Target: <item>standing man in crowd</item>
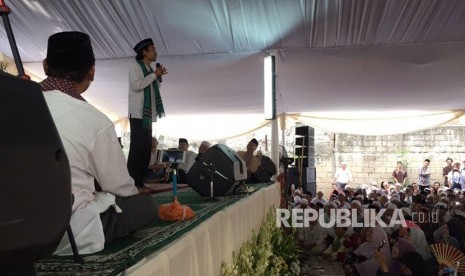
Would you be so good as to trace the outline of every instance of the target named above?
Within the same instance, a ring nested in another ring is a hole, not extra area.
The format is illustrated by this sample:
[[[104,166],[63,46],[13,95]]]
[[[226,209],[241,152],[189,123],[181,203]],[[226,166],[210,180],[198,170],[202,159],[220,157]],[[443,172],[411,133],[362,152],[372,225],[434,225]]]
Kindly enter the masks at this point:
[[[129,74],[129,104],[130,138],[130,147],[127,166],[130,174],[134,179],[136,185],[140,187],[144,187],[144,178],[151,156],[152,134],[152,122],[165,116],[165,113],[159,87],[163,75],[167,74],[167,68],[157,64],[155,72],[149,65],[157,60],[157,53],[153,40],[149,38],[138,42],[134,48],[137,55],[131,66]]]
[[[336,183],[337,188],[342,191],[344,191],[346,185],[349,185],[352,180],[352,175],[350,169],[347,168],[347,163],[343,162],[342,162],[340,168],[337,168],[333,181],[333,183]]]
[[[450,188],[454,190],[456,189],[463,190],[465,187],[464,182],[462,178],[461,169],[460,171],[461,163],[459,162],[457,162],[453,164],[453,168],[448,174],[447,178],[449,182],[448,184]]]
[[[114,125],[105,115],[86,102],[81,95],[87,90],[94,78],[95,70],[95,60],[89,35],[79,32],[62,32],[51,35],[48,41],[47,55],[43,62],[44,70],[47,77],[41,84],[45,99],[59,133],[69,161],[71,172],[71,186],[74,199],[70,224],[80,254],[89,254],[102,250],[105,244],[110,244],[117,238],[127,235],[154,222],[157,216],[156,208],[151,198],[147,196],[139,195],[139,189],[134,185],[134,181],[130,176],[126,167],[126,162],[115,132]],[[55,254],[73,254],[66,235],[56,250]],[[97,192],[94,184],[95,180],[100,185],[102,192]]]
[[[398,160],[397,165],[392,174],[392,175],[394,179],[395,183],[400,183],[403,187],[408,176],[407,173],[408,172],[404,170],[403,164],[400,160],[399,162]]]
[[[424,192],[424,188],[425,189],[430,187],[430,180],[431,170],[429,166],[430,165],[430,161],[429,159],[425,159],[422,167],[418,169],[419,179],[419,186],[420,192]]]
[[[452,171],[453,167],[452,165],[453,161],[452,158],[447,158],[446,161],[447,165],[443,168],[444,186],[445,187],[449,187],[449,183],[448,176],[449,172]]]

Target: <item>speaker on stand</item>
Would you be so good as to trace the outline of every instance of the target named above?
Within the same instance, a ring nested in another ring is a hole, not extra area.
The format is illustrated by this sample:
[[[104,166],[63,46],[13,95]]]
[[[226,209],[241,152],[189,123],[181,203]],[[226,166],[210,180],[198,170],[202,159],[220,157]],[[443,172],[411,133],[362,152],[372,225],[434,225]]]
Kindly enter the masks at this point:
[[[315,196],[316,192],[316,179],[315,156],[314,128],[307,126],[302,126],[300,127],[296,127],[295,132],[294,164],[294,167],[289,168],[287,182],[289,187],[289,191],[292,184],[296,184],[296,188],[300,186],[304,192],[309,191]]]

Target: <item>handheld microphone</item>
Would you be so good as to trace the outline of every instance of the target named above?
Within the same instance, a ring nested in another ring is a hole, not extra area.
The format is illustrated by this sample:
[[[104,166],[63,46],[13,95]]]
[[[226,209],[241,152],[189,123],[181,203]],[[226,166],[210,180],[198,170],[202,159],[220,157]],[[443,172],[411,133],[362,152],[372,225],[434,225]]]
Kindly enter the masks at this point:
[[[160,83],[162,82],[162,76],[158,76],[157,78]],[[156,68],[161,68],[161,64],[160,63],[156,63]]]

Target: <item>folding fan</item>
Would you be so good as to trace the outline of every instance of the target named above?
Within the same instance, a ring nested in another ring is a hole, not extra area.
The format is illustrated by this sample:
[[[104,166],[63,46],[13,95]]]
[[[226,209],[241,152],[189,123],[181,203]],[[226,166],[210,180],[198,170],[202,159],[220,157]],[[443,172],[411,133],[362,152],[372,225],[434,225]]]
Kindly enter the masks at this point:
[[[460,274],[465,274],[465,255],[458,249],[451,245],[443,243],[437,243],[430,246],[431,250],[437,261],[439,265],[455,269],[457,269]],[[456,268],[458,264],[458,269]]]

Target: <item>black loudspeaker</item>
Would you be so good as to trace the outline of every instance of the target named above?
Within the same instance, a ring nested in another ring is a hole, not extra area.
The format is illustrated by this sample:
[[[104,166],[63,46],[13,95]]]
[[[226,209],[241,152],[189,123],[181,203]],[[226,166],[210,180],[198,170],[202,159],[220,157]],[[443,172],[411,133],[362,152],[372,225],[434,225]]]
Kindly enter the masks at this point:
[[[0,174],[2,178],[0,188],[0,274],[5,275],[2,269],[11,264],[18,264],[23,267],[41,258],[48,256],[53,253],[68,227],[71,214],[72,201],[70,167],[64,148],[44,98],[39,84],[0,73],[0,81],[2,89],[0,96],[0,124],[3,128],[0,132]]]
[[[299,169],[295,167],[291,167],[288,169],[286,182],[287,184],[287,194],[290,195],[290,191],[292,184],[295,184],[296,189],[301,183],[304,192],[309,191],[311,192],[314,197],[316,194],[316,169],[314,168],[309,168],[303,167],[302,170],[302,178],[300,178]]]
[[[315,151],[314,132],[314,128],[307,126],[302,126],[300,127],[296,127],[295,132],[295,142],[294,155],[295,159],[294,162],[295,166],[300,167],[314,167],[315,163],[314,162]]]
[[[211,196],[211,181],[213,181],[213,196],[223,196],[231,194],[239,184],[247,178],[247,169],[244,160],[238,156],[234,150],[224,145],[217,144],[211,147],[200,157],[196,158],[196,161],[189,171],[187,176],[188,180],[188,185],[204,197]]]

